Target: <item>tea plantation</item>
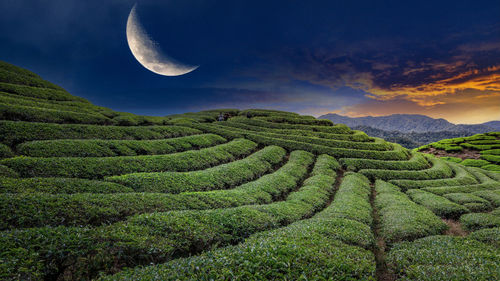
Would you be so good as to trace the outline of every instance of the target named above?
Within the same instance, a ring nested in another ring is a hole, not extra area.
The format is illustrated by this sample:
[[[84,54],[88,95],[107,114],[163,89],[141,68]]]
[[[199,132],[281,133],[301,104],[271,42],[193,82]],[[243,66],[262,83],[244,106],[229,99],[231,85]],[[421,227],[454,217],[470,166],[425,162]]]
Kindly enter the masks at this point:
[[[445,160],[452,162],[459,163],[465,166],[474,167],[479,167],[483,169],[500,172],[500,132],[491,132],[484,134],[478,134],[468,137],[463,137],[448,139],[444,139],[440,141],[419,147],[416,151],[420,151],[435,154],[440,156]]]
[[[6,63],[0,63],[0,280],[372,280],[500,280],[500,173],[441,160],[430,155],[410,151],[400,146],[329,121],[282,111],[223,109],[159,117],[139,116],[93,105],[28,71]],[[215,121],[220,113],[226,114],[226,121]],[[489,135],[488,145],[499,136]]]

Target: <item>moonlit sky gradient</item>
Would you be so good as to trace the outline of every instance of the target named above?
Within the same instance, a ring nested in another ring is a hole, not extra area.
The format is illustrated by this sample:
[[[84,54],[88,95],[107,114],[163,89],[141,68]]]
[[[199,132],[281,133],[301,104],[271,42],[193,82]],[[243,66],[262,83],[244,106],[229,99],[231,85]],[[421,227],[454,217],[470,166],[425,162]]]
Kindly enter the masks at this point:
[[[60,85],[73,94],[84,97],[96,104],[122,111],[151,115],[163,115],[214,108],[271,108],[315,115],[333,112],[351,116],[382,115],[397,113],[415,113],[448,120],[455,123],[476,123],[500,119],[500,1],[272,1],[181,0],[157,1],[137,1],[137,12],[146,31],[167,55],[187,65],[201,65],[194,71],[183,76],[167,77],[152,73],[139,64],[128,48],[125,30],[128,14],[136,1],[122,0],[79,1],[75,0],[5,0],[0,2],[0,59],[30,69],[48,80]]]

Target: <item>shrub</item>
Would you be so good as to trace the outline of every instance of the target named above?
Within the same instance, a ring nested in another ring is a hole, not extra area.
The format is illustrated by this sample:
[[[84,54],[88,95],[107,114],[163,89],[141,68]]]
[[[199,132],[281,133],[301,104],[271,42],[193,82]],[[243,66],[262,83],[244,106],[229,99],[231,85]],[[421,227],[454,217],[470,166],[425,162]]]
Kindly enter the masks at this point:
[[[454,186],[450,186],[430,187],[426,187],[421,189],[433,193],[437,195],[442,195],[450,193],[471,193],[473,192],[486,190],[493,189],[497,189],[499,185],[498,183],[484,183],[480,184],[466,185]]]
[[[350,219],[362,222],[368,225],[371,225],[373,221],[372,214],[372,209],[369,200],[371,190],[368,179],[359,174],[347,174],[344,178],[335,196],[335,198],[331,205],[316,217],[320,218],[325,216],[330,217],[334,217]]]
[[[52,109],[39,108],[35,107],[0,104],[0,119],[18,121],[42,122],[57,123],[68,123],[91,124],[110,125],[111,121],[102,115],[98,114],[92,114]]]
[[[9,93],[25,97],[32,97],[40,99],[62,101],[76,101],[90,104],[90,102],[83,98],[72,95],[63,90],[44,88],[33,87],[24,85],[18,85],[0,82],[0,91]]]
[[[276,116],[258,117],[254,119],[259,120],[270,122],[278,123],[297,124],[310,125],[329,126],[333,126],[333,122],[329,120],[323,119],[317,119],[313,117],[311,118],[303,118],[306,116],[295,117],[280,115],[282,116]]]
[[[0,158],[6,158],[13,157],[14,155],[12,151],[9,147],[5,145],[0,143]]]
[[[423,180],[405,180],[407,179],[399,180],[390,180],[389,182],[398,186],[404,190],[411,189],[427,187],[450,186],[466,185],[478,183],[476,178],[464,168],[453,163],[449,163],[454,173],[454,177],[445,179]]]
[[[489,162],[485,160],[475,159],[466,159],[459,163],[465,166],[474,167],[480,167],[489,164]]]
[[[500,207],[500,190],[480,190],[482,191],[477,191],[472,194],[475,195],[485,199],[489,201],[495,207]]]
[[[344,167],[353,167],[357,170],[362,169],[376,169],[399,170],[420,170],[430,168],[430,164],[426,159],[421,153],[412,153],[411,158],[407,161],[401,160],[397,161],[385,160],[367,159],[351,158],[344,158],[340,159],[340,161]]]
[[[3,165],[0,165],[0,177],[5,177],[16,178],[20,176],[13,170]]]
[[[461,163],[463,160],[461,158],[455,157],[440,157],[441,160],[445,160],[451,162],[457,163]]]
[[[29,227],[49,225],[97,225],[119,221],[131,215],[142,213],[176,210],[225,208],[245,205],[270,203],[274,200],[282,199],[300,183],[313,161],[307,152],[295,151],[290,154],[289,161],[275,172],[261,177],[256,180],[229,190],[218,190],[206,192],[192,192],[177,194],[149,193],[133,193],[99,194],[86,193],[53,195],[40,193],[28,194],[0,194],[0,215],[3,219],[0,229],[19,227]]]
[[[432,167],[427,169],[414,171],[402,170],[395,170],[373,169],[363,169],[358,172],[366,176],[372,180],[377,179],[387,180],[396,179],[426,180],[433,179],[439,179],[453,176],[453,171],[445,162],[433,157],[429,157],[430,162],[434,165]]]
[[[250,154],[258,146],[254,142],[243,139],[237,139],[228,143],[198,150],[162,155],[103,157],[62,157],[44,158],[18,157],[9,159],[5,159],[0,162],[16,171],[23,177],[75,177],[93,179],[98,179],[108,176],[139,172],[170,171],[186,171],[207,168],[216,165],[234,160],[237,158]]]
[[[403,240],[411,240],[425,236],[439,234],[447,229],[447,225],[439,218],[426,208],[411,201],[404,193],[400,192],[398,188],[391,184],[378,180],[375,183],[376,190],[375,205],[378,211],[381,223],[381,234],[386,242],[391,243]]]
[[[134,173],[106,178],[106,180],[116,182],[131,187],[136,191],[143,192],[157,192],[176,193],[194,191],[204,191],[218,189],[226,189],[242,183],[259,177],[263,174],[271,169],[282,161],[286,155],[286,151],[282,148],[275,146],[269,146],[243,159],[203,170],[188,172],[171,172],[149,173]],[[308,156],[312,159],[312,155]]]
[[[114,193],[133,192],[133,189],[114,183],[91,180],[72,178],[30,178],[24,179],[0,178],[0,193],[32,193],[39,192],[57,194],[63,193],[66,194],[91,192],[89,193]]]
[[[192,135],[201,133],[201,131],[191,128],[179,126],[161,126],[139,127],[103,126],[92,125],[58,124],[6,121],[0,120],[0,141],[8,145],[15,145],[26,141],[39,140],[66,139],[159,139],[175,137]]]
[[[480,242],[470,239],[460,237],[444,236],[432,236],[417,240],[413,242],[403,242],[395,244],[387,256],[387,262],[392,272],[397,273],[400,279],[409,280],[497,280],[500,276],[498,269],[500,265],[498,257],[500,253],[499,249],[492,248]]]
[[[480,154],[483,155],[500,155],[500,149],[492,149],[490,150],[486,150],[480,151]]]
[[[478,230],[473,232],[468,235],[468,238],[476,240],[484,243],[489,244],[497,248],[498,250],[500,247],[500,227],[495,227],[497,228],[490,228]]]
[[[246,117],[239,117],[235,118],[231,118],[230,122],[240,122],[246,124],[262,127],[278,129],[292,129],[309,130],[321,132],[341,134],[352,133],[352,132],[347,126],[343,124],[339,124],[332,126],[326,126],[308,125],[296,124],[274,123],[261,120],[245,118]]]
[[[442,196],[452,201],[461,205],[468,206],[474,206],[473,209],[469,208],[468,209],[472,211],[480,211],[478,210],[485,211],[491,208],[491,204],[486,200],[480,197],[476,196],[472,194],[464,193],[449,193]],[[471,203],[476,203],[473,205],[467,205]]]
[[[483,166],[480,168],[491,171],[495,171],[500,172],[500,165],[490,164]]]
[[[207,148],[227,141],[218,135],[210,134],[202,134],[191,136],[158,140],[53,140],[25,142],[17,146],[17,150],[19,154],[33,157],[94,157],[146,155],[165,154],[193,149]]]
[[[492,213],[469,213],[471,214],[466,214],[460,217],[460,222],[464,228],[470,231],[473,231],[484,228],[500,227],[500,215]]]
[[[449,200],[441,196],[436,195],[422,190],[412,189],[406,192],[413,201],[429,209],[437,215],[446,218],[457,218],[470,211],[468,209]]]
[[[488,161],[494,163],[500,164],[500,155],[491,155],[485,154],[480,156],[482,160],[483,159],[487,161],[483,162],[480,163],[484,163],[486,165]]]

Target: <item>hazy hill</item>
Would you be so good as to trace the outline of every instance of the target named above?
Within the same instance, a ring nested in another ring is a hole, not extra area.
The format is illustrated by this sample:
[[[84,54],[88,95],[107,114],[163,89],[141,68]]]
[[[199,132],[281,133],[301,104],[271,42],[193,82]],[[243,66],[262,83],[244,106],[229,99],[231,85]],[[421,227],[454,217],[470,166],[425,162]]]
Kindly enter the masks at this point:
[[[491,131],[495,131],[495,125],[497,131],[500,126],[500,121],[494,121],[483,124],[471,125],[460,124],[458,125],[451,123],[444,119],[435,119],[427,116],[414,114],[395,114],[387,116],[373,117],[370,116],[353,118],[336,114],[327,114],[319,117],[319,119],[328,119],[335,123],[340,123],[345,124],[350,127],[366,126],[387,131],[396,131],[404,133],[414,132],[417,133],[432,132],[449,131],[461,133],[466,133],[466,132],[474,134],[479,133],[483,133]]]

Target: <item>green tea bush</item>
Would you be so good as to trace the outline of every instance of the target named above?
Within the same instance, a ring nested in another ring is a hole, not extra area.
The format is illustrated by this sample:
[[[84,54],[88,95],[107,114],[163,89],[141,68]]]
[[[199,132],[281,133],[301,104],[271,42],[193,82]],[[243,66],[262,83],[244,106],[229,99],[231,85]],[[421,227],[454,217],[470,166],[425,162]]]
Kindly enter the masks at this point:
[[[0,143],[0,158],[7,158],[15,156],[11,149],[7,146],[3,144]]]
[[[435,179],[448,178],[453,176],[453,172],[451,168],[445,162],[433,157],[429,157],[429,161],[432,163],[432,167],[427,169],[421,170],[396,170],[374,169],[363,169],[358,172],[368,177],[368,178],[372,180],[378,179],[387,180],[408,179],[415,180],[428,180]]]
[[[16,145],[25,141],[63,139],[129,139],[133,140],[150,139],[159,139],[199,134],[202,132],[197,129],[179,126],[159,126],[137,127],[103,126],[91,125],[59,124],[23,122],[6,121],[0,120],[0,141],[5,144],[10,145]]]
[[[398,161],[384,160],[369,159],[349,158],[344,158],[340,159],[340,161],[344,167],[353,167],[357,170],[364,169],[375,169],[398,170],[421,170],[426,169],[431,167],[431,166],[425,157],[420,153],[412,153],[410,159],[406,161],[402,160]]]
[[[212,134],[201,134],[176,138],[156,140],[51,140],[26,142],[21,144],[16,147],[17,152],[22,155],[33,157],[96,157],[119,156],[152,155],[174,153],[194,149],[206,148],[226,142],[225,138]]]
[[[34,193],[39,192],[56,194],[65,193],[63,194],[84,193],[88,192],[93,193],[116,193],[133,192],[132,188],[114,183],[100,181],[72,178],[27,178],[23,179],[9,178],[0,178],[0,193]]]
[[[395,186],[381,180],[377,180],[375,184],[376,192],[376,196],[374,202],[380,217],[380,221],[381,235],[387,243],[392,243],[403,240],[411,240],[431,235],[439,234],[447,229],[447,225],[433,213],[424,207],[413,202]]]
[[[48,88],[41,88],[22,85],[18,85],[0,82],[0,91],[18,95],[22,97],[30,97],[47,100],[62,101],[75,101],[90,104],[88,100],[80,97],[74,96],[63,90],[52,89]]]
[[[490,162],[499,164],[500,162],[500,155],[491,155],[485,154],[480,156],[481,158],[482,159]],[[485,166],[487,164],[486,162]],[[485,163],[484,161],[483,163]]]
[[[483,166],[480,168],[487,170],[496,172],[500,172],[500,165],[490,164]]]
[[[473,232],[468,235],[468,238],[476,240],[484,243],[489,244],[497,248],[498,250],[500,247],[500,227],[496,227],[494,228],[489,228],[478,230]]]
[[[485,183],[468,185],[450,186],[427,187],[421,189],[426,191],[431,192],[437,195],[442,195],[450,193],[470,193],[480,191],[492,190],[500,188],[499,183],[496,182],[492,183]]]
[[[428,187],[449,186],[453,186],[474,184],[478,183],[477,179],[463,167],[457,165],[453,163],[449,163],[455,175],[451,178],[440,179],[428,180],[409,180],[405,179],[401,180],[390,180],[389,182],[396,185],[404,190],[419,188]]]
[[[441,160],[445,160],[451,162],[457,163],[461,163],[463,160],[461,158],[455,157],[440,157]]]
[[[95,124],[104,125],[109,125],[113,123],[110,120],[102,115],[98,114],[92,114],[69,111],[31,107],[26,106],[8,105],[0,103],[0,119],[6,120],[38,122],[59,123]]]
[[[490,150],[486,150],[480,151],[480,154],[489,155],[500,155],[500,149],[492,149]]]
[[[473,231],[484,228],[500,227],[500,214],[490,213],[469,213],[471,214],[466,214],[460,217],[460,222],[466,230]]]
[[[258,117],[254,119],[256,120],[260,120],[277,123],[297,124],[310,125],[329,126],[333,126],[333,122],[329,120],[325,119],[317,119],[313,117],[311,118],[304,118],[304,116],[296,117],[286,116],[280,115],[282,116],[276,116]]]
[[[497,280],[500,276],[498,269],[500,265],[500,261],[498,258],[500,251],[498,248],[493,248],[475,240],[466,238],[449,236],[432,236],[417,240],[413,242],[403,242],[395,244],[387,256],[387,263],[391,271],[397,274],[399,279],[407,280]]]
[[[106,180],[122,184],[131,187],[136,191],[141,192],[157,192],[176,193],[194,191],[204,191],[230,188],[261,176],[272,169],[276,165],[283,161],[286,155],[286,151],[282,148],[275,146],[269,146],[243,159],[203,170],[188,172],[171,172],[149,173],[135,173],[105,178]],[[306,155],[312,160],[312,154]]]
[[[466,159],[459,163],[465,166],[474,167],[481,167],[485,165],[490,164],[488,161],[479,159]]]
[[[411,189],[406,192],[409,197],[415,202],[429,209],[437,215],[446,218],[457,218],[464,214],[469,212],[469,210],[463,206],[460,205],[449,200],[444,197],[440,196],[421,190],[415,189]]]
[[[26,194],[0,194],[0,215],[4,220],[4,224],[0,225],[0,229],[19,227],[29,227],[49,225],[95,225],[106,224],[122,220],[128,216],[141,213],[176,210],[226,208],[254,204],[265,204],[277,200],[284,199],[289,192],[295,189],[300,182],[306,175],[309,167],[313,162],[308,153],[301,151],[295,151],[290,154],[289,161],[275,172],[261,177],[256,180],[229,190],[217,190],[206,192],[189,192],[178,194],[150,193],[133,193],[99,194],[88,193],[55,195],[42,193]],[[318,164],[326,161],[319,161],[321,157],[331,158],[329,155],[318,156]],[[335,164],[332,160],[327,162]],[[329,169],[335,169],[334,165]],[[327,174],[327,171],[321,172]]]
[[[348,134],[353,132],[344,124],[339,124],[332,126],[305,125],[299,124],[294,124],[276,123],[264,121],[263,120],[251,119],[244,117],[237,117],[232,119],[228,122],[240,122],[246,124],[262,127],[272,128],[277,129],[291,129],[310,130],[314,131],[330,133],[339,134]]]
[[[487,200],[495,207],[500,207],[500,184],[498,184],[496,190],[484,190],[473,192],[473,195],[475,195]]]
[[[368,225],[372,225],[373,220],[372,215],[372,208],[369,201],[371,190],[368,179],[360,174],[347,174],[344,178],[335,196],[334,200],[329,207],[316,217],[320,218],[324,216],[333,217],[344,218],[359,221]]]
[[[486,200],[482,198],[472,194],[466,193],[449,193],[442,196],[452,201],[461,205],[468,206],[474,206],[473,210],[472,208],[467,208],[472,211],[486,211],[492,208],[491,204]],[[473,205],[467,205],[470,203],[476,203]]]
[[[9,167],[16,171],[23,177],[75,177],[91,179],[99,179],[107,176],[118,175],[136,172],[175,171],[185,171],[202,169],[232,161],[236,159],[247,155],[254,151],[258,145],[253,142],[245,139],[237,139],[228,143],[198,150],[162,155],[127,156],[111,157],[55,157],[49,158],[19,157],[1,160],[0,163]]]
[[[0,177],[3,177],[16,178],[20,176],[13,170],[5,166],[0,164]]]

